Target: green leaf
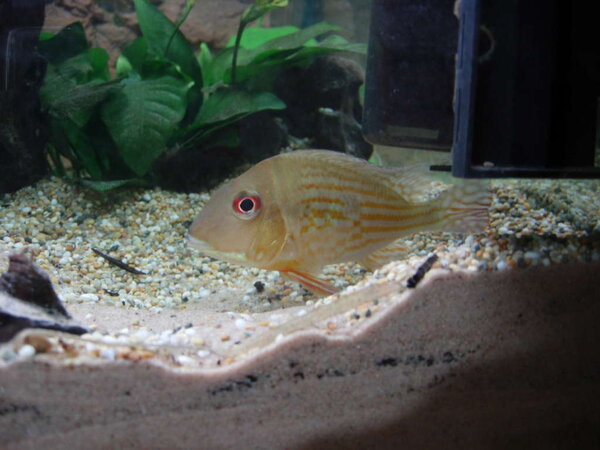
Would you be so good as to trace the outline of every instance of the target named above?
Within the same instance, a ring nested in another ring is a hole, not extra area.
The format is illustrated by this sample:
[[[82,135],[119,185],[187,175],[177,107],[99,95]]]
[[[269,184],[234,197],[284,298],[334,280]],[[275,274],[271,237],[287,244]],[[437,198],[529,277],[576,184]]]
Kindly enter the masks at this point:
[[[263,110],[272,109],[276,110],[285,109],[286,105],[280,99],[270,92],[247,92],[242,90],[230,88],[225,90],[224,88],[217,91],[205,100],[198,115],[194,121],[192,128],[223,121],[232,118],[245,116]]]
[[[200,67],[188,42],[180,31],[176,29],[175,25],[155,7],[146,0],[134,0],[136,11],[140,26],[148,48],[158,56],[167,58],[180,66],[182,71],[192,78],[199,86],[202,82],[202,76]]]
[[[262,52],[266,52],[274,50],[288,50],[301,47],[309,41],[325,33],[333,31],[339,31],[341,27],[325,22],[320,22],[292,34],[286,35],[270,40],[264,44],[256,48],[256,55],[260,55]]]
[[[46,58],[51,63],[58,63],[84,52],[88,49],[88,44],[82,24],[80,22],[76,22],[63,28],[60,32],[50,39],[44,39],[38,43],[38,50],[42,56]]]
[[[205,150],[217,147],[223,147],[232,148],[240,146],[240,138],[238,129],[230,124],[225,124],[221,127],[216,127],[203,135],[203,138],[201,142],[201,148]]]
[[[103,81],[109,78],[106,64],[108,56],[102,49],[91,49],[82,54],[66,60],[59,64],[49,64],[42,88],[40,90],[40,95],[44,108],[56,117],[61,118],[67,117],[74,121],[77,125],[82,126],[87,122],[95,106],[103,100],[111,92],[118,88],[117,81]]]
[[[173,77],[166,76],[154,79],[140,80],[127,79],[122,82],[122,89],[114,95],[104,105],[102,109],[102,118],[119,149],[125,162],[137,175],[142,176],[147,172],[154,161],[166,148],[167,143],[184,115],[186,108],[186,96],[190,84]]]
[[[203,79],[203,86],[209,86],[217,82],[218,80],[213,80],[211,77],[212,73],[211,68],[214,57],[207,44],[201,42],[200,46],[200,50],[199,54],[197,58],[202,71]]]
[[[287,7],[288,3],[288,0],[256,0],[253,4],[243,12],[241,20],[242,24],[246,24],[256,20],[261,17],[272,9],[276,8],[280,8]]]
[[[298,32],[299,28],[289,25],[291,26],[286,26],[267,28],[259,26],[254,26],[246,28],[243,33],[240,44],[240,48],[252,49],[258,47],[275,38],[289,35]],[[232,47],[235,43],[235,36],[232,36],[225,47]]]
[[[110,77],[108,66],[108,62],[110,58],[108,52],[101,48],[92,48],[86,52],[89,62],[92,68],[90,75],[93,79],[98,79],[108,81]]]
[[[117,60],[116,71],[118,75],[122,75],[135,71],[141,74],[143,65],[147,57],[148,50],[146,42],[143,37],[139,37],[131,42],[123,49],[122,53]]]
[[[269,40],[259,46],[251,48],[240,48],[237,59],[237,73],[236,78],[239,83],[259,74],[262,69],[260,65],[285,67],[293,64],[295,60],[287,59],[296,52],[306,49],[305,45],[321,45],[313,39],[327,32],[339,30],[338,26],[322,22],[304,29]],[[226,48],[213,58],[211,62],[205,70],[209,73],[204,76],[211,84],[221,81],[228,84],[232,81],[231,70],[233,55],[233,48]],[[341,51],[337,48],[327,51],[323,50],[321,53]],[[319,51],[313,51],[316,55]]]
[[[92,180],[83,178],[78,180],[84,185],[90,188],[99,192],[104,192],[121,187],[128,186],[144,186],[148,184],[143,180],[134,178],[130,179],[114,180],[104,181],[96,180]]]
[[[72,150],[76,156],[80,164],[93,179],[102,179],[102,171],[99,159],[95,149],[89,137],[75,124],[71,122],[62,120],[61,125],[67,139],[71,145]]]

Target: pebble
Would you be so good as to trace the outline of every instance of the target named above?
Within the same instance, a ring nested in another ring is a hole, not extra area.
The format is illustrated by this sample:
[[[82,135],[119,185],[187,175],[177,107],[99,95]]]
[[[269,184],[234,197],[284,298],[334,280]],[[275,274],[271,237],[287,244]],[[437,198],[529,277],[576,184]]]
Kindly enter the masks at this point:
[[[194,359],[188,356],[184,355],[177,355],[175,358],[177,362],[181,365],[188,366],[192,366],[195,361]]]
[[[219,312],[226,308],[234,313],[228,318],[234,326],[206,332],[200,323],[177,331],[158,332],[130,326],[116,335],[91,333],[95,340],[113,345],[144,342],[159,345],[189,345],[195,358],[218,357],[212,350],[215,345],[232,346],[249,335],[254,323],[253,313],[270,311],[269,320],[256,321],[261,330],[269,332],[287,319],[274,311],[291,306],[303,306],[293,314],[299,320],[309,319],[315,309],[331,304],[333,300],[316,298],[295,283],[283,280],[278,272],[233,265],[204,256],[185,246],[186,227],[209,197],[208,193],[194,194],[173,193],[157,189],[130,189],[98,195],[52,176],[31,187],[4,196],[0,221],[0,272],[6,270],[8,253],[15,250],[34,255],[36,262],[50,277],[58,294],[69,308],[70,303],[87,302],[119,308],[137,308],[158,313],[199,306]],[[371,274],[355,263],[337,264],[326,267],[322,276],[337,286],[367,286],[386,279],[400,282],[411,276],[427,255],[434,251],[438,256],[437,268],[472,271],[517,270],[531,266],[600,259],[600,195],[600,181],[581,182],[548,180],[495,180],[491,183],[493,195],[489,228],[482,234],[418,233],[404,241],[408,256],[406,260],[392,263]],[[91,247],[95,247],[147,273],[143,275],[134,275],[110,264],[92,252]],[[4,351],[1,360],[35,355],[35,348],[25,345],[15,353]],[[116,349],[100,345],[90,346],[104,359],[121,358]],[[359,323],[376,311],[371,308],[359,314],[345,314],[349,323]],[[322,323],[322,328],[334,334],[344,329],[344,324],[336,320]],[[176,361],[185,366],[197,364],[187,356]]]
[[[29,358],[35,355],[36,354],[36,350],[35,349],[32,345],[26,344],[22,346],[21,346],[17,352],[17,355],[22,358]]]
[[[105,348],[107,347],[100,349],[100,354],[101,358],[108,360],[112,360],[111,361],[116,359],[116,353],[115,349],[111,348]]]

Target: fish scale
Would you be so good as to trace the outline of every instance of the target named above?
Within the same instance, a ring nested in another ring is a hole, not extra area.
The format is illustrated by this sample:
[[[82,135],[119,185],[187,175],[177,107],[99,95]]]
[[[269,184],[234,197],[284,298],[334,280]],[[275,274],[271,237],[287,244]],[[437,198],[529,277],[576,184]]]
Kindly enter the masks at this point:
[[[488,191],[480,182],[462,181],[431,200],[432,180],[422,175],[422,165],[403,168],[382,168],[340,153],[320,150],[307,150],[281,154],[263,161],[216,191],[190,227],[189,242],[208,255],[236,263],[278,271],[319,294],[330,294],[336,290],[317,277],[324,265],[347,261],[357,261],[372,269],[406,253],[399,239],[424,230],[438,230],[467,232],[480,231],[487,222],[487,211],[490,200]],[[260,210],[249,209],[249,215],[244,217],[245,211],[232,210],[232,205],[239,198],[249,198],[250,204]]]

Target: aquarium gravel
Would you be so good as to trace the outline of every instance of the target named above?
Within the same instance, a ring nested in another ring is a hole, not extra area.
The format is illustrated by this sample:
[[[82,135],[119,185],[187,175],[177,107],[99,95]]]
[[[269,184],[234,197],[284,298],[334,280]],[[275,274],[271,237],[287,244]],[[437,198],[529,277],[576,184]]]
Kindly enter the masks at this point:
[[[157,189],[140,189],[98,194],[55,177],[1,198],[0,237],[0,271],[6,271],[8,253],[18,251],[30,255],[38,266],[48,273],[58,294],[69,311],[75,309],[92,332],[83,337],[89,341],[79,349],[101,359],[148,359],[175,347],[180,350],[163,357],[176,366],[193,367],[231,362],[227,349],[243,345],[262,330],[271,330],[276,337],[304,326],[316,325],[327,334],[335,334],[377,315],[386,305],[387,291],[378,282],[392,279],[404,284],[432,253],[438,256],[432,268],[471,271],[517,270],[529,266],[600,260],[600,184],[596,181],[493,181],[489,228],[482,234],[418,233],[405,241],[411,256],[404,261],[394,262],[371,274],[355,263],[329,265],[321,275],[340,289],[355,284],[372,288],[367,298],[348,300],[341,309],[332,307],[341,297],[318,298],[295,283],[281,279],[278,273],[233,265],[202,256],[187,246],[184,238],[189,224],[209,197],[209,193],[193,194],[176,193]],[[45,342],[22,342],[18,350],[4,354],[3,359],[32,357],[36,350],[65,346],[65,341],[48,335]],[[117,330],[98,318],[107,308],[140,311],[139,320],[130,320]],[[143,325],[146,314],[167,315],[179,321],[177,326],[161,330]],[[145,274],[134,274],[110,263],[91,249],[97,249]],[[290,314],[297,318],[296,325],[284,326]]]

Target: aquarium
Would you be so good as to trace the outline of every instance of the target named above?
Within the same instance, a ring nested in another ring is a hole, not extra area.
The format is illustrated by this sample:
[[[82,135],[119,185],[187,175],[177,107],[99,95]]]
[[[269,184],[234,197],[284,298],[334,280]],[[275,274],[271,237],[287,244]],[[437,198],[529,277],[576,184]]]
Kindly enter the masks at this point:
[[[163,448],[357,448],[403,444],[410,448],[486,448],[492,446],[588,447],[597,440],[599,379],[596,323],[600,317],[596,277],[600,268],[599,92],[575,88],[586,103],[546,102],[547,79],[518,90],[494,68],[543,77],[525,49],[517,59],[504,45],[527,42],[527,29],[549,32],[535,41],[538,51],[555,33],[542,25],[519,28],[517,19],[556,18],[557,2],[537,18],[522,1],[505,8],[471,0],[461,2],[478,13],[469,23],[455,1],[319,0],[6,0],[0,4],[0,436],[9,448],[48,446]],[[588,61],[598,60],[598,48],[587,42],[571,50]],[[462,72],[467,44],[473,46],[469,78]],[[472,42],[465,39],[466,26],[483,31]],[[499,37],[492,53],[485,36]],[[470,102],[457,94],[469,88]]]

